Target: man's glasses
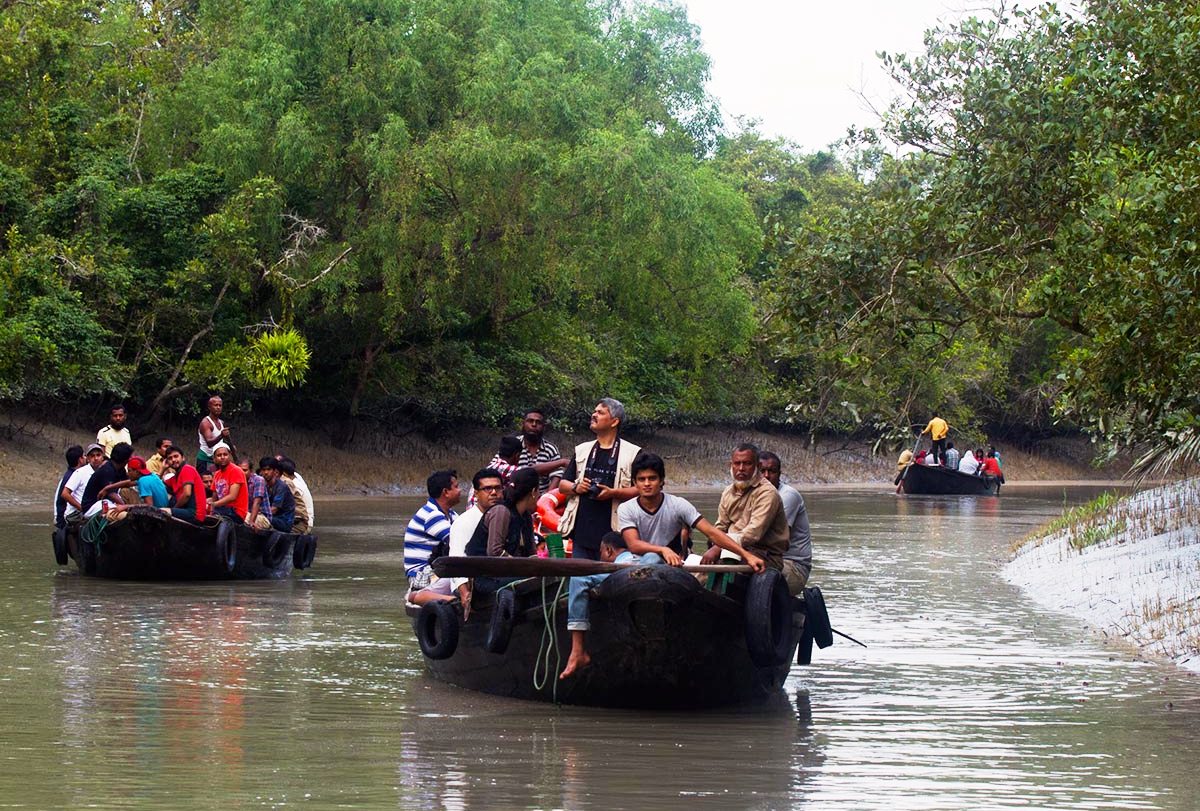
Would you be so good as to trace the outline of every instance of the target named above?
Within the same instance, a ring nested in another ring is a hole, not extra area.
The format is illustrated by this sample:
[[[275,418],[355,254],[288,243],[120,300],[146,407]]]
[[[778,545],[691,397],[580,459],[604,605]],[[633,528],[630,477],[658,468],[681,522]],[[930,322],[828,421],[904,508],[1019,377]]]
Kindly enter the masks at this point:
[[[488,492],[502,492],[503,486],[501,485],[491,485],[487,486],[482,486],[478,488],[479,491]]]

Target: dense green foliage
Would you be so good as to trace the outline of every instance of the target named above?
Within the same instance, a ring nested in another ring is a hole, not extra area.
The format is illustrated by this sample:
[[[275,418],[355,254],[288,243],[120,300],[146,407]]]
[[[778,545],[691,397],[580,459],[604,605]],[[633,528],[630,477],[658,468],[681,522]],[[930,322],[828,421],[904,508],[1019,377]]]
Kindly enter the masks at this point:
[[[751,131],[727,133],[705,88],[708,66],[695,29],[675,4],[602,0],[360,0],[112,2],[0,3],[0,401],[124,394],[155,415],[194,408],[201,389],[214,386],[266,405],[304,400],[311,412],[428,423],[494,423],[531,401],[576,414],[605,393],[624,399],[639,421],[758,419],[899,439],[937,407],[967,439],[998,430],[1027,435],[1079,425],[1118,444],[1166,438],[1162,451],[1195,446],[1200,329],[1196,301],[1200,110],[1191,98],[1200,81],[1200,15],[1193,4],[1130,0],[994,14],[927,35],[925,54],[884,57],[904,93],[876,130],[857,134],[841,152],[810,155]]]

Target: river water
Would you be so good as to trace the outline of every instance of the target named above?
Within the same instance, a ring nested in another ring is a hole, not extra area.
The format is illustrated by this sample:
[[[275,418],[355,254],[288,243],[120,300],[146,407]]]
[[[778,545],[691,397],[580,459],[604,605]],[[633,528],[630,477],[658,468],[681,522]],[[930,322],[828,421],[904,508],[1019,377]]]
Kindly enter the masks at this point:
[[[487,697],[430,680],[402,610],[401,525],[419,503],[410,497],[321,503],[320,548],[314,569],[287,582],[222,584],[129,584],[88,579],[54,566],[44,509],[0,511],[0,788],[0,808],[540,808],[1099,809],[1192,809],[1200,807],[1200,678],[1105,646],[1074,621],[1035,609],[997,574],[1012,540],[1090,494],[1085,489],[1008,489],[1000,499],[902,498],[883,490],[809,492],[817,559],[814,583],[823,586],[834,626],[870,645],[865,649],[843,641],[815,654],[812,668],[795,667],[778,702],[761,709],[661,714],[562,707]],[[715,492],[692,495],[704,513],[715,518]]]

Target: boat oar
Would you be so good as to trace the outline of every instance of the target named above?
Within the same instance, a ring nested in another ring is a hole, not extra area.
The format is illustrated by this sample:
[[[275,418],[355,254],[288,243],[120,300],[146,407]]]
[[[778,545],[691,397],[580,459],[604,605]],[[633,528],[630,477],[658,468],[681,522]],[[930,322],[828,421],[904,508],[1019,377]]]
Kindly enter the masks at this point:
[[[830,630],[834,633],[848,640],[865,648],[869,647],[868,646],[849,635],[842,632],[836,629],[831,627]]]
[[[622,564],[573,558],[527,558],[472,556],[442,556],[432,563],[433,571],[441,577],[565,577],[617,572],[640,564]],[[683,565],[683,571],[699,573],[751,573],[752,569],[747,565],[715,564],[711,565]]]

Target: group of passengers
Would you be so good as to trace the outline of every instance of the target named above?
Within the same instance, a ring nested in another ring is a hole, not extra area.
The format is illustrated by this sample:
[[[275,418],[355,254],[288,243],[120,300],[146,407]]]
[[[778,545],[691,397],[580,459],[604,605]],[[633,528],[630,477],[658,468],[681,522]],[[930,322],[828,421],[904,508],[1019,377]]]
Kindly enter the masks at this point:
[[[455,511],[463,496],[456,470],[437,470],[427,480],[428,501],[411,517],[404,538],[404,563],[409,582],[408,601],[416,606],[434,601],[460,600],[467,619],[473,595],[492,592],[511,583],[511,578],[438,578],[430,564],[440,555],[529,557],[538,554],[539,538],[534,529],[534,512],[543,493],[557,494],[565,503],[556,528],[570,544],[573,558],[626,563],[683,565],[691,550],[692,532],[702,532],[712,546],[696,561],[711,565],[723,557],[744,563],[757,573],[769,567],[781,571],[792,595],[801,594],[812,568],[811,534],[803,496],[781,480],[781,458],[746,442],[735,447],[730,459],[731,482],[722,493],[715,522],[708,521],[689,501],[664,491],[666,476],[664,460],[620,436],[626,409],[616,399],[604,398],[595,406],[588,424],[596,439],[577,445],[568,459],[544,438],[545,413],[537,409],[525,413],[520,437],[505,437],[495,458],[472,476],[472,501],[461,515]],[[568,627],[572,636],[572,651],[560,678],[568,678],[587,664],[588,594],[607,574],[571,577],[568,600]]]
[[[905,468],[911,464],[943,467],[970,475],[995,478],[1004,484],[1001,456],[994,446],[989,446],[986,455],[982,448],[968,449],[961,457],[953,442],[948,438],[949,424],[935,411],[931,419],[919,436],[930,434],[932,444],[928,450],[913,451],[906,449],[902,451],[897,462],[897,474],[894,483],[899,484]]]
[[[208,398],[205,413],[197,428],[198,447],[195,466],[188,463],[184,451],[168,436],[155,439],[153,454],[147,457],[135,455],[125,407],[119,403],[110,409],[109,423],[97,432],[96,441],[85,448],[75,445],[66,450],[67,467],[56,491],[54,513],[56,528],[102,515],[109,521],[121,521],[131,508],[145,506],[158,509],[178,519],[201,523],[211,515],[241,522],[260,530],[306,533],[313,527],[314,512],[311,492],[292,460],[282,454],[262,457],[255,471],[247,454],[239,458],[229,427],[222,418],[223,402],[219,395]]]

